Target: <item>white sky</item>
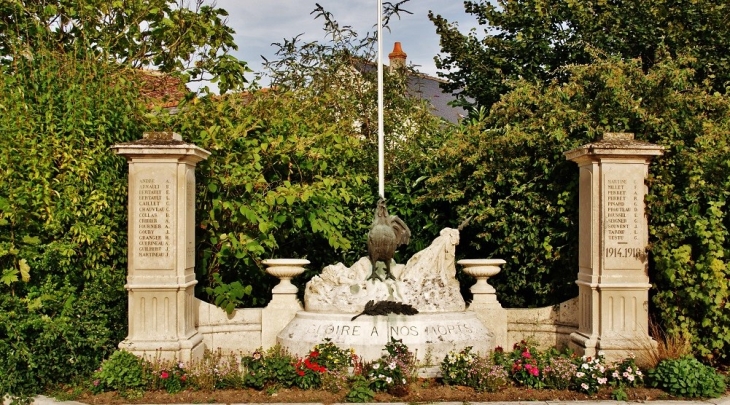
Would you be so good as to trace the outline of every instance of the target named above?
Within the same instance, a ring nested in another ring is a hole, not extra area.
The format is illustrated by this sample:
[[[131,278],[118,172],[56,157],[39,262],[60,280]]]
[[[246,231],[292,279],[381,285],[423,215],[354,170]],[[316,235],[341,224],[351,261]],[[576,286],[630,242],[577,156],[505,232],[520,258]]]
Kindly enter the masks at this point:
[[[367,31],[374,31],[377,18],[377,0],[216,0],[217,6],[229,12],[228,25],[236,31],[235,41],[239,48],[233,55],[247,62],[250,68],[256,72],[262,72],[262,62],[261,55],[273,60],[275,49],[270,43],[281,42],[300,34],[303,41],[324,40],[323,19],[314,20],[314,15],[310,15],[318,2],[326,10],[333,14],[334,19],[341,25],[350,25],[363,37]],[[433,10],[435,14],[440,14],[452,22],[458,22],[463,33],[477,25],[475,18],[465,13],[462,0],[411,0],[402,7],[414,14],[401,13],[401,19],[394,18],[390,24],[391,32],[384,30],[383,52],[385,64],[396,40],[401,42],[409,64],[417,65],[419,71],[436,77],[436,69],[433,58],[439,53],[439,38],[435,31],[435,27],[428,18],[428,10]],[[206,0],[209,4],[213,0]]]

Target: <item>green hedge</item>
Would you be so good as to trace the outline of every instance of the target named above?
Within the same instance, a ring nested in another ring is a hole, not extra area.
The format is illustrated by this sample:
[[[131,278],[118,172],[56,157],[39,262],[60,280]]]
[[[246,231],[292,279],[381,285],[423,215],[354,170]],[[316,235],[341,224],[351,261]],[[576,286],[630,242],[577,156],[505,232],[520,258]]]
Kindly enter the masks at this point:
[[[665,154],[653,160],[649,168],[647,211],[649,226],[649,276],[653,284],[651,312],[668,333],[691,337],[695,350],[709,361],[728,362],[730,313],[727,309],[730,272],[727,266],[729,219],[724,210],[730,178],[730,102],[728,96],[713,92],[706,84],[694,84],[691,58],[663,59],[646,73],[638,60],[598,57],[590,64],[569,66],[563,73],[570,79],[564,84],[520,81],[488,111],[484,111],[444,144],[428,172],[431,193],[424,199],[452,204],[464,216],[473,215],[477,233],[468,243],[467,254],[506,258],[504,269],[494,280],[501,302],[509,306],[550,305],[576,295],[574,282],[577,269],[577,165],[565,160],[563,152],[599,139],[606,132],[635,132],[636,139],[666,146]]]
[[[3,72],[0,84],[0,256],[0,397],[9,392],[18,395],[33,394],[51,384],[63,382],[92,371],[126,334],[126,293],[123,286],[126,274],[126,163],[108,150],[112,144],[138,138],[144,128],[136,87],[118,67],[48,50],[36,50],[30,58],[16,58]]]

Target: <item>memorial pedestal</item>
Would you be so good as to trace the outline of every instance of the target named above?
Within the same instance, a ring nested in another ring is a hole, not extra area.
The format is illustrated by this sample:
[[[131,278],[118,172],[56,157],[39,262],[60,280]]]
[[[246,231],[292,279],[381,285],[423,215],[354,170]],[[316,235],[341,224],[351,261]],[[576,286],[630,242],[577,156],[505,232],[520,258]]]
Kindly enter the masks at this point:
[[[382,356],[384,346],[392,339],[401,340],[416,356],[420,362],[430,357],[432,362],[437,362],[444,358],[450,351],[462,349],[472,345],[473,351],[485,354],[493,349],[493,335],[483,325],[474,312],[457,312],[421,313],[414,315],[360,316],[352,322],[351,318],[356,314],[331,314],[300,311],[296,316],[277,336],[277,341],[292,354],[303,356],[309,353],[315,345],[323,342],[328,339],[342,348],[351,348],[365,361],[374,361]]]
[[[579,269],[577,282],[579,289],[579,330],[571,335],[571,346],[579,353],[594,357],[598,351],[603,351],[608,360],[624,358],[630,353],[640,355],[654,347],[655,343],[648,334],[648,291],[650,287],[647,266],[648,225],[644,210],[644,197],[647,191],[643,181],[647,175],[649,162],[654,157],[662,154],[662,146],[634,140],[633,134],[619,133],[607,133],[601,141],[583,146],[565,153],[566,158],[579,164]]]
[[[189,361],[202,355],[204,348],[201,335],[197,331],[197,310],[194,297],[195,275],[195,164],[210,156],[208,152],[194,145],[183,142],[180,135],[166,132],[145,134],[142,140],[112,146],[115,153],[126,157],[129,165],[128,230],[128,273],[126,286],[129,302],[129,332],[127,338],[118,346],[140,356],[155,356],[167,360]]]

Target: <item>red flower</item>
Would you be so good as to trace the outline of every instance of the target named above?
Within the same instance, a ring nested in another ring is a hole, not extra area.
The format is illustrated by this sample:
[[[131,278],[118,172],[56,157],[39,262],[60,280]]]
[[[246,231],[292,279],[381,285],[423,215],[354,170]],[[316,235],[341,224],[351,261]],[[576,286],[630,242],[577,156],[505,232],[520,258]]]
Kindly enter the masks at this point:
[[[304,376],[305,372],[302,370],[297,370],[297,374],[300,376]]]
[[[166,379],[170,377],[169,376],[168,372],[164,371],[162,371],[160,375],[160,376],[162,379]]]
[[[315,350],[315,351],[310,352],[309,357],[315,358],[319,356],[320,353],[319,352]]]
[[[181,376],[180,379],[183,383],[184,382],[187,380],[187,375],[185,374]]]

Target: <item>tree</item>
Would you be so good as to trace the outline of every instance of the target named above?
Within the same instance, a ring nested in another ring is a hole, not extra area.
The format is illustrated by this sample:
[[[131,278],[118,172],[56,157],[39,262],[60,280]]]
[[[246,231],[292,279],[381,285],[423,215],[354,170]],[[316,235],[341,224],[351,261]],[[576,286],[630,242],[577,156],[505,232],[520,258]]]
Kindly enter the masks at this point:
[[[658,61],[660,47],[674,58],[678,55],[691,55],[694,59],[694,82],[707,81],[713,90],[725,93],[730,81],[730,61],[725,50],[730,46],[730,28],[725,20],[730,6],[725,2],[685,0],[681,1],[603,0],[576,1],[568,0],[501,0],[497,6],[491,2],[481,1],[465,1],[465,11],[474,16],[485,29],[480,33],[474,30],[467,34],[461,33],[457,26],[431,11],[429,15],[440,37],[442,56],[436,58],[437,67],[448,71],[440,75],[450,80],[445,89],[461,94],[463,103],[488,107],[497,101],[508,89],[507,81],[521,78],[546,83],[554,79],[563,82],[567,80],[566,71],[559,68],[589,62],[591,50],[628,59],[639,58],[645,72]]]
[[[209,5],[204,5],[202,0],[187,1],[183,0],[59,0],[51,1],[29,0],[5,0],[0,5],[0,56],[5,64],[11,64],[19,57],[31,57],[34,50],[41,44],[57,51],[90,53],[123,66],[156,68],[163,72],[180,74],[187,80],[199,81],[209,79],[217,83],[221,92],[233,89],[240,89],[246,81],[243,74],[248,70],[245,63],[230,55],[228,51],[238,49],[233,40],[233,30],[225,24],[226,11]]]
[[[665,154],[651,163],[646,203],[649,220],[649,274],[654,285],[651,311],[668,334],[689,337],[697,354],[712,362],[728,362],[727,350],[730,346],[728,302],[730,219],[726,212],[727,186],[730,181],[730,99],[712,90],[709,83],[695,83],[694,58],[664,56],[645,72],[642,60],[597,56],[589,64],[566,66],[567,81],[543,83],[525,80],[510,82],[511,90],[483,114],[453,133],[436,155],[433,166],[424,172],[431,193],[424,198],[451,203],[461,216],[474,216],[473,225],[480,232],[468,240],[471,248],[508,261],[494,283],[503,304],[517,306],[555,304],[576,294],[574,283],[577,267],[577,168],[563,156],[563,152],[600,138],[602,133],[632,130],[638,139],[666,146]]]
[[[32,57],[15,60],[13,74],[2,74],[0,80],[0,214],[0,395],[31,396],[47,387],[89,375],[126,334],[126,292],[123,287],[126,274],[126,231],[127,183],[125,162],[112,154],[109,149],[113,144],[137,139],[146,128],[145,111],[137,86],[118,66],[76,54],[40,48],[33,50]]]
[[[223,307],[266,305],[274,280],[263,272],[262,260],[273,257],[305,257],[312,262],[303,278],[307,279],[319,273],[323,266],[340,261],[351,264],[365,254],[367,233],[377,199],[377,87],[373,63],[373,37],[368,35],[362,42],[353,30],[338,25],[331,15],[318,6],[314,13],[326,19],[327,41],[303,42],[298,37],[280,44],[276,59],[267,63],[273,87],[265,91],[200,98],[169,119],[170,128],[190,136],[194,143],[212,152],[212,156],[200,164],[197,178],[200,184],[198,217],[200,222],[197,269],[203,294]],[[390,211],[407,220],[411,229],[420,229],[411,246],[422,248],[438,230],[433,224],[437,214],[418,205],[415,200],[423,185],[418,163],[429,156],[425,148],[436,148],[440,131],[447,125],[431,113],[424,101],[408,96],[405,71],[385,75],[387,190]]]

